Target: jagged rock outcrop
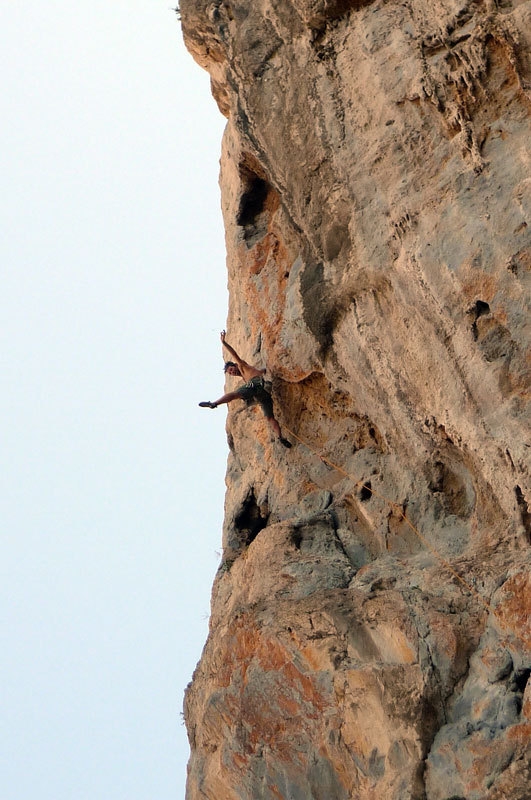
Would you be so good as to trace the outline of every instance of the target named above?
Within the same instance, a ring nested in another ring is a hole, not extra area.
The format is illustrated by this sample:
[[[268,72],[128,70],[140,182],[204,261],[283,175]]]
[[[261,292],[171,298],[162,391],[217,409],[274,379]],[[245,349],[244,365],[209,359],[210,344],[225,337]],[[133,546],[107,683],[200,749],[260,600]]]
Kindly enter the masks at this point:
[[[531,798],[531,572],[530,409],[531,169],[531,2],[512,0],[181,0],[183,35],[191,54],[211,73],[213,96],[228,119],[221,159],[222,204],[226,228],[230,296],[228,338],[245,359],[267,366],[273,377],[276,416],[295,444],[290,452],[274,442],[259,410],[233,404],[227,420],[229,453],[223,555],[213,590],[210,634],[184,703],[191,746],[187,798],[288,800],[525,799]]]

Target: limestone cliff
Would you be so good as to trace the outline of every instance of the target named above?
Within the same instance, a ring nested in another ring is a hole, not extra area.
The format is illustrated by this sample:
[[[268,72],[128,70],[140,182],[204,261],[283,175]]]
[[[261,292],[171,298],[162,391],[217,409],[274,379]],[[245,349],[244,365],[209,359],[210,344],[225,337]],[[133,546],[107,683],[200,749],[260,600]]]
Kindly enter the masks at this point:
[[[529,799],[531,795],[531,568],[530,413],[531,167],[531,1],[514,0],[181,0],[182,29],[189,52],[210,72],[214,97],[228,121],[222,149],[221,182],[230,293],[228,338],[245,359],[267,367],[273,377],[276,415],[294,445],[290,452],[274,441],[260,411],[233,403],[227,421],[229,448],[223,556],[213,589],[210,634],[184,703],[191,748],[187,798],[218,800],[368,800]]]

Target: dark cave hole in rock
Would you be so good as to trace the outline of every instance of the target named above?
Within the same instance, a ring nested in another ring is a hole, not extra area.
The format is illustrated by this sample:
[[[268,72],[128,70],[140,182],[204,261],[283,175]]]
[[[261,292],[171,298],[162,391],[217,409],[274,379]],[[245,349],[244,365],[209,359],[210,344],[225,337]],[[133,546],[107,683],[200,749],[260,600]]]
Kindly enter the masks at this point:
[[[246,181],[247,187],[243,193],[240,202],[237,219],[237,224],[242,227],[246,227],[253,224],[258,216],[262,213],[269,190],[269,184],[263,179],[256,175],[249,173]]]
[[[531,513],[523,493],[519,485],[515,486],[515,494],[518,507],[520,511],[521,520],[526,534],[528,543],[531,543]]]
[[[271,213],[270,203],[268,199],[275,192],[266,180],[246,167],[242,167],[240,173],[242,184],[242,192],[236,222],[243,230],[243,238],[248,248],[252,247],[267,234]]]
[[[490,313],[490,307],[488,303],[481,300],[477,300],[475,304],[476,319],[485,314]]]
[[[253,489],[251,489],[243,503],[241,508],[235,519],[235,528],[240,534],[243,547],[248,547],[263,529],[268,525],[269,513],[266,506],[259,506],[257,502]]]
[[[523,704],[523,698],[531,672],[531,668],[527,668],[515,672],[513,679],[513,690],[515,691],[517,712],[519,714],[521,713]]]
[[[482,316],[490,313],[490,307],[488,303],[484,301],[480,300],[476,300],[475,304],[470,308],[469,313],[473,315],[472,331],[475,342],[478,338],[477,320]]]
[[[361,488],[360,493],[360,500],[363,502],[370,500],[372,496],[372,491],[371,482],[367,481]]]
[[[303,538],[302,533],[297,529],[295,529],[291,534],[291,541],[294,546],[297,550],[300,550]]]
[[[529,678],[531,674],[531,668],[527,668],[516,672],[514,678],[514,682],[516,691],[523,695],[525,691]]]

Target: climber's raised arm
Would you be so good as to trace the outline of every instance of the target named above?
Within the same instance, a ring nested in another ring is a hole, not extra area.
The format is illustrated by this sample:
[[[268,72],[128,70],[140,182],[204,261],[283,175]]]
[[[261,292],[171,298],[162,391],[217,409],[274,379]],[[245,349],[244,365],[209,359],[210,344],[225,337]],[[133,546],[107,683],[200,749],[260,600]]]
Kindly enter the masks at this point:
[[[242,360],[232,346],[227,342],[226,337],[226,331],[222,330],[220,334],[220,338],[223,346],[227,349],[238,365]]]
[[[249,380],[253,377],[262,375],[267,371],[264,369],[258,369],[241,358],[235,350],[226,340],[226,332],[223,330],[220,335],[220,338],[223,345],[232,357],[239,374],[245,380]],[[232,375],[233,362],[226,362],[225,371]]]

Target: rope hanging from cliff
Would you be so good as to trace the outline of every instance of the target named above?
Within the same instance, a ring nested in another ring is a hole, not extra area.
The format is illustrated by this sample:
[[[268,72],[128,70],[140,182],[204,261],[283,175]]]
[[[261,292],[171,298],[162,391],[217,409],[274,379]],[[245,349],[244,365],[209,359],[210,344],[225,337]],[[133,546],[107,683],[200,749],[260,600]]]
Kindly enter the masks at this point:
[[[370,484],[356,478],[342,467],[332,461],[321,453],[313,446],[301,438],[292,430],[285,426],[285,430],[297,441],[323,462],[336,471],[354,482],[354,488],[364,489],[388,504],[409,527],[426,548],[445,568],[485,609],[495,617],[502,628],[511,633],[525,645],[522,636],[508,625],[498,612],[470,583],[463,578],[426,538],[410,520],[400,505],[390,500],[372,488]]]

